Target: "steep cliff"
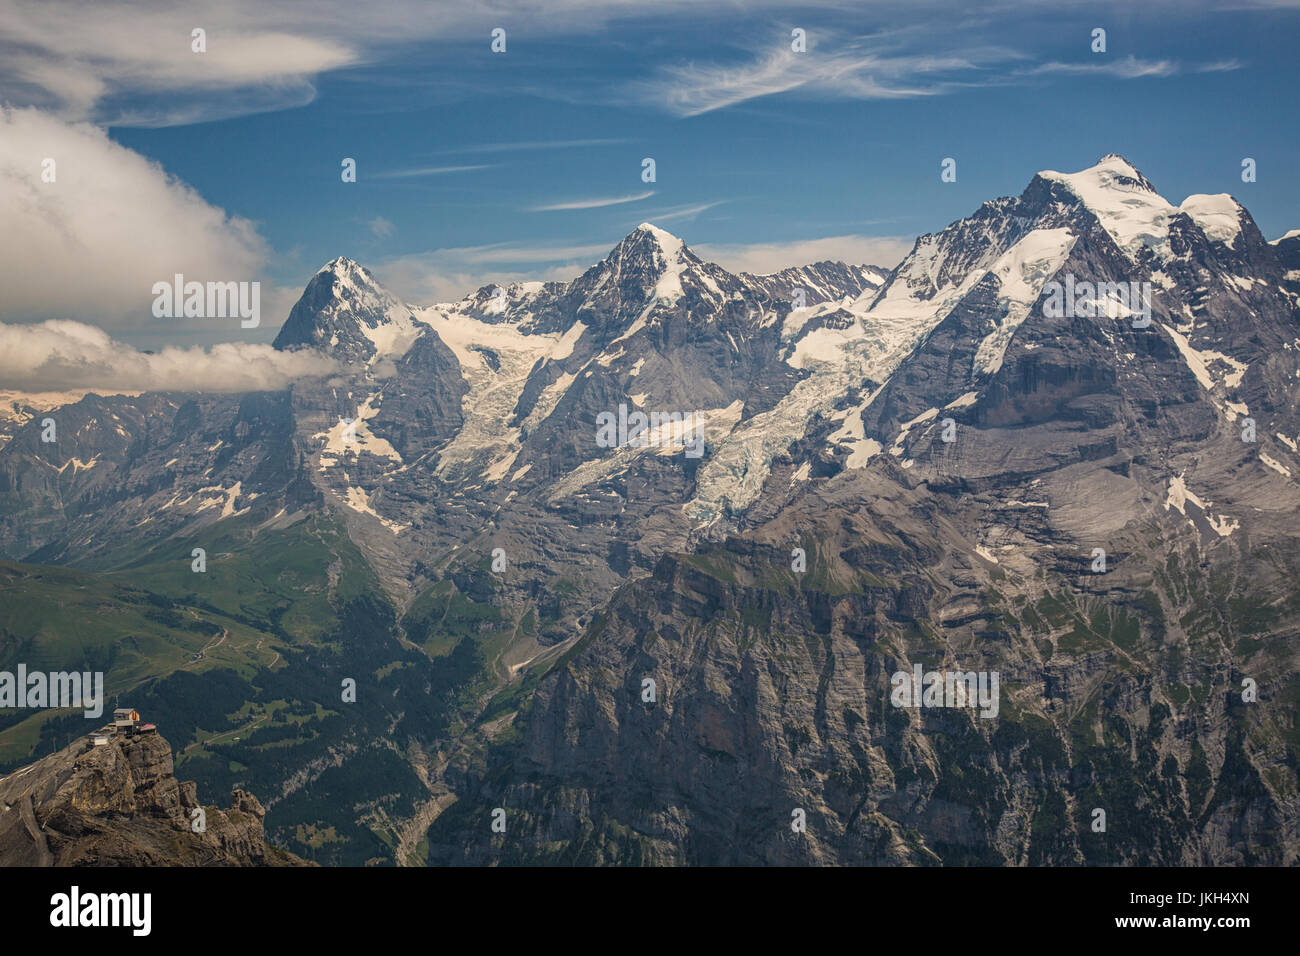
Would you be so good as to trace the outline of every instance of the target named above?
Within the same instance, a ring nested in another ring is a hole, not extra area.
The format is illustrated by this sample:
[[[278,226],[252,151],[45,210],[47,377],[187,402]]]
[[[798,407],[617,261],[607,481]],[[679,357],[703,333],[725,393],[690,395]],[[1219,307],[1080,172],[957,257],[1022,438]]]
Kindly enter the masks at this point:
[[[131,737],[110,734],[107,745],[95,746],[90,736],[0,779],[0,866],[251,866],[308,864],[264,842],[263,822],[264,810],[254,795],[236,789],[228,810],[200,806],[194,783],[178,781],[174,775],[172,747],[155,733]]]

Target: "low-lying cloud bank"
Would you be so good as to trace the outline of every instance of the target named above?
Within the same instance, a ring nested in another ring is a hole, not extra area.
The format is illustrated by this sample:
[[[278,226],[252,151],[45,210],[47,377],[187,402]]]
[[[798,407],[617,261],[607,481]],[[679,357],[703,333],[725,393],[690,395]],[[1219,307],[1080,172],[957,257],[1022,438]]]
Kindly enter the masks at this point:
[[[264,344],[222,343],[208,349],[168,347],[150,355],[115,340],[98,327],[66,320],[50,320],[36,325],[0,325],[0,388],[42,392],[76,390],[107,392],[177,391],[224,393],[281,389],[297,379],[326,376],[338,370],[337,360],[313,351],[282,352]]]

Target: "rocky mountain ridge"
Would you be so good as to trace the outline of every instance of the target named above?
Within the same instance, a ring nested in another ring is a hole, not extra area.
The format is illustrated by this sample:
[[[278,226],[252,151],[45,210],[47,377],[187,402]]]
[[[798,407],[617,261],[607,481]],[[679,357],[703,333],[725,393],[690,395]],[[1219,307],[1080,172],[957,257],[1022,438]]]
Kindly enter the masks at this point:
[[[448,647],[483,649],[489,678],[463,688],[461,721],[384,743],[413,757],[429,862],[1294,863],[1297,851],[1296,714],[1300,552],[1300,296],[1295,235],[1269,243],[1231,196],[1193,196],[1174,206],[1130,163],[1113,154],[1080,173],[1040,172],[1019,196],[996,199],[938,233],[923,236],[893,271],[820,263],[762,277],[728,273],[646,223],[573,282],[486,287],[458,302],[420,308],[400,303],[357,263],[337,258],[313,278],[276,345],[323,349],[345,360],[340,374],[264,395],[91,397],[61,410],[60,467],[28,421],[0,451],[0,549],[15,558],[113,568],[169,548],[187,562],[192,536],[237,523],[246,548],[324,517],[341,522],[396,610],[395,640],[428,653],[435,678]],[[893,708],[890,677],[917,665],[1002,674],[999,718]],[[610,448],[596,439],[602,414],[687,414],[703,454],[692,458],[662,423],[649,441]],[[507,839],[483,838],[473,821],[497,806],[519,813]],[[345,768],[356,742],[311,757],[312,775]],[[1088,814],[1120,809],[1109,838],[1089,837]],[[803,838],[788,828],[796,807],[810,823]],[[647,677],[659,688],[651,707],[640,696]],[[366,813],[390,813],[367,788]]]
[[[155,732],[131,737],[109,733],[106,745],[94,745],[92,736],[83,737],[69,747],[0,778],[0,866],[291,866],[304,862],[266,843],[262,823],[265,812],[255,796],[237,789],[227,810],[200,805],[195,784],[175,779],[171,746]]]

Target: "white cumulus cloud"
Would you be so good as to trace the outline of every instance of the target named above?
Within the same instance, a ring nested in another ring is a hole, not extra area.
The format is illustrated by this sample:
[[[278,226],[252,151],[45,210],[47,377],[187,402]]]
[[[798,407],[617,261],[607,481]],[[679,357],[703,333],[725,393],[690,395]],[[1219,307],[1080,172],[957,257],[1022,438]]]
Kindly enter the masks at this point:
[[[151,324],[152,285],[180,273],[195,281],[254,281],[267,255],[267,246],[251,222],[225,213],[152,161],[112,141],[105,131],[89,124],[65,122],[37,109],[0,109],[0,278],[0,321],[72,316],[118,326]]]

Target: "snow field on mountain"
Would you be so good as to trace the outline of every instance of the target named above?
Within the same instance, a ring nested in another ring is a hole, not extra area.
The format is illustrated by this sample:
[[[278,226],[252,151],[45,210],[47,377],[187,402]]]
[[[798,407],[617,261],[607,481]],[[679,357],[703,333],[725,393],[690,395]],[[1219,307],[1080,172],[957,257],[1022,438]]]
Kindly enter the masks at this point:
[[[1143,246],[1152,248],[1160,259],[1168,258],[1168,220],[1178,212],[1177,208],[1147,186],[1136,170],[1120,157],[1112,155],[1104,158],[1095,166],[1071,175],[1049,170],[1037,174],[1044,179],[1062,183],[1093,213],[1124,252],[1135,261]]]
[[[1211,528],[1221,537],[1227,537],[1241,526],[1236,519],[1221,515],[1216,517],[1208,510],[1212,503],[1203,500],[1187,488],[1183,474],[1171,476],[1165,506],[1166,510],[1175,510],[1188,517],[1194,528],[1195,522],[1187,510],[1188,505],[1193,505],[1200,511]]]
[[[554,484],[548,494],[548,501],[555,502],[583,488],[625,471],[637,457],[650,454],[665,456],[683,455],[686,450],[683,446],[702,434],[705,441],[716,446],[735,427],[743,411],[743,402],[737,400],[725,408],[705,409],[684,413],[683,423],[668,422],[642,432],[644,443],[620,445],[601,457],[583,463]]]
[[[1196,194],[1187,197],[1179,208],[1192,218],[1209,239],[1227,244],[1231,248],[1241,229],[1240,207],[1229,194]]]
[[[322,472],[336,465],[339,458],[348,457],[355,458],[364,453],[386,458],[400,465],[402,461],[400,454],[386,439],[370,431],[366,421],[378,413],[382,400],[382,393],[377,391],[371,393],[358,409],[356,418],[350,421],[342,419],[326,431],[315,434],[313,438],[325,440],[319,463]]]
[[[982,340],[976,351],[973,368],[979,374],[992,375],[1000,369],[1008,346],[1016,330],[1025,320],[1047,281],[1058,271],[1067,259],[1076,241],[1068,228],[1033,230],[994,262],[989,270],[999,281],[999,304],[1005,311],[1000,325]]]

